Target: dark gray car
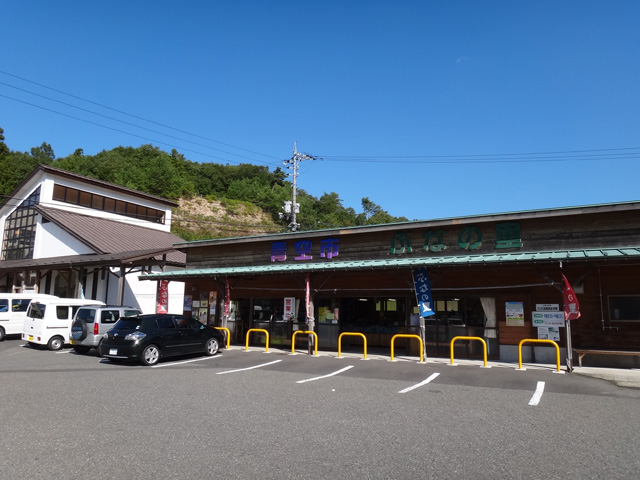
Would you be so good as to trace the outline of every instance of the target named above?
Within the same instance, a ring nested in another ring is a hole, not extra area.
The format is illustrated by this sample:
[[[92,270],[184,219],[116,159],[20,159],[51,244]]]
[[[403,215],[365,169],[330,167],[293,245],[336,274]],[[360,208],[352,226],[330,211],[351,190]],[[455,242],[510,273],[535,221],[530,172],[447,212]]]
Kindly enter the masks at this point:
[[[224,341],[223,333],[212,327],[204,325],[194,318],[182,315],[162,314],[152,314],[121,318],[116,324],[105,336],[99,348],[99,353],[103,356],[114,362],[130,360],[138,360],[144,365],[155,365],[163,357],[196,353],[203,353],[207,355],[215,355]]]

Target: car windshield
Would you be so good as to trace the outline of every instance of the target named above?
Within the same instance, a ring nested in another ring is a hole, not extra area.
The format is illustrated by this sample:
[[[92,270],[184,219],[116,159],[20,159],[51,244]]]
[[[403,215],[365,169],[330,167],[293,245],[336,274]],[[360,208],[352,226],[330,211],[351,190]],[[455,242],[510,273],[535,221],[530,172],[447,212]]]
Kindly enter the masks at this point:
[[[141,320],[139,317],[123,317],[118,320],[113,329],[114,330],[136,330],[140,328]]]

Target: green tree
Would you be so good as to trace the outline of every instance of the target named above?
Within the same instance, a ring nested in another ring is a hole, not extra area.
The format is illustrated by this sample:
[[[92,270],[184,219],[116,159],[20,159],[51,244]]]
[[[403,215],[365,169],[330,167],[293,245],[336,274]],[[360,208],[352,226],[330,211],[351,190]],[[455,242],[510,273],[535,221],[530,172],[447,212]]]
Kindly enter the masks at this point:
[[[4,131],[0,126],[0,160],[10,153],[9,149],[5,143],[4,142],[5,138],[4,135]]]
[[[50,165],[54,162],[55,158],[54,152],[50,144],[46,143],[42,143],[41,146],[31,148],[31,156],[35,158],[38,162],[43,164]]]

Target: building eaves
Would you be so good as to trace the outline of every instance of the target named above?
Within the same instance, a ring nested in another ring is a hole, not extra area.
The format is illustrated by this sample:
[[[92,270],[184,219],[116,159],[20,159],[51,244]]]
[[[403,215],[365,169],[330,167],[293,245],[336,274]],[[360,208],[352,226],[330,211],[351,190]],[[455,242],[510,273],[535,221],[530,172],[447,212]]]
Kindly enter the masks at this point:
[[[186,258],[185,254],[174,249],[170,248],[159,249],[150,249],[102,254],[89,254],[53,257],[34,259],[12,260],[0,261],[0,271],[17,271],[42,268],[60,269],[73,268],[96,266],[118,266],[145,263],[146,260],[152,260],[156,263],[162,262],[164,254],[166,255],[165,264],[171,266],[184,267]]]
[[[180,271],[140,275],[140,280],[155,280],[162,279],[173,280],[202,277],[257,275],[255,274],[311,273],[321,271],[346,271],[427,267],[531,263],[546,263],[558,261],[568,262],[615,259],[640,259],[640,246],[633,247],[580,250],[570,250],[472,255],[417,257],[403,257],[379,260],[332,261],[312,263],[275,263],[266,265],[188,269]]]

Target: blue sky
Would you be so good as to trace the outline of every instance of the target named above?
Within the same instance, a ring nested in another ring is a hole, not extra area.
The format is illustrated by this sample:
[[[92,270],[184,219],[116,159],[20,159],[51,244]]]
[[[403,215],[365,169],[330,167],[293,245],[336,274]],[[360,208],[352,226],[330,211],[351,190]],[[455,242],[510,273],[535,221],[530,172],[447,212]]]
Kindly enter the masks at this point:
[[[75,1],[0,0],[3,21],[0,36],[0,121],[9,149],[23,151],[47,141],[60,158],[81,148],[89,155],[123,145],[154,144],[169,152],[173,147],[195,162],[267,164],[272,170],[291,156],[294,140],[299,150],[320,158],[302,163],[297,185],[314,196],[336,191],[345,205],[361,212],[360,199],[367,197],[395,216],[425,219],[635,200],[640,200],[637,187],[640,169],[640,1],[594,1],[332,1]]]

